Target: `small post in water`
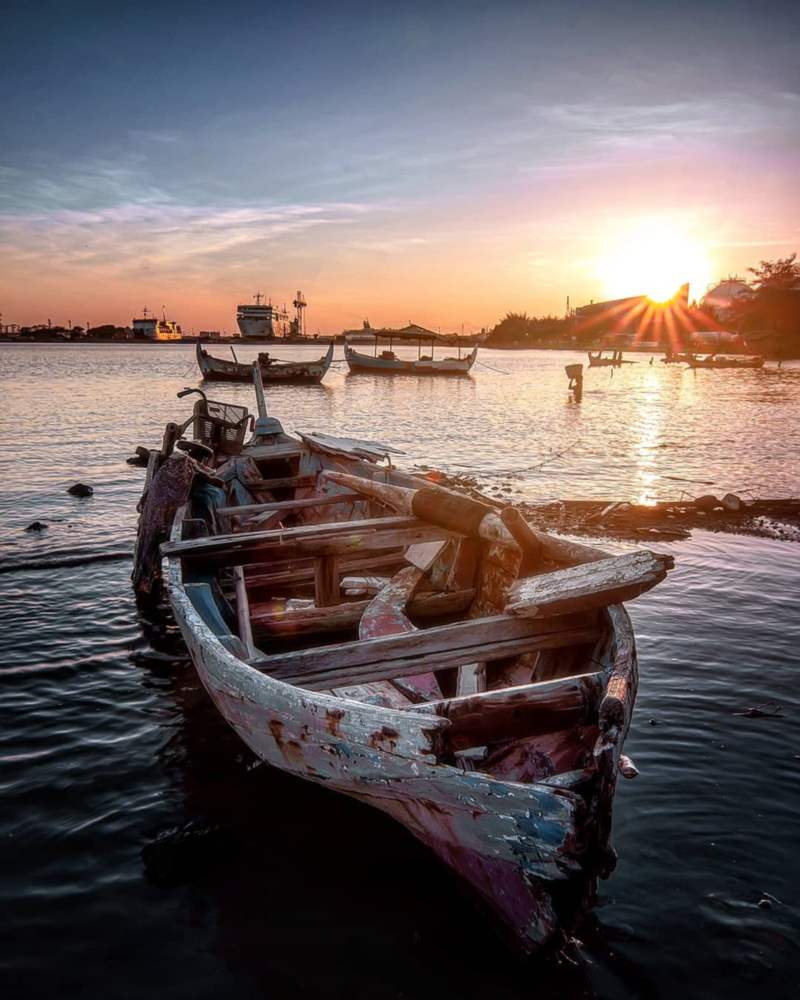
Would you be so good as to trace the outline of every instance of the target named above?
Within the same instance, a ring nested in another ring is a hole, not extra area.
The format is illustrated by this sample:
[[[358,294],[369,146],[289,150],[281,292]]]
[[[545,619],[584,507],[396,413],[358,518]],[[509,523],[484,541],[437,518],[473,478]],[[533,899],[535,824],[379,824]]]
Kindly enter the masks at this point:
[[[569,383],[568,387],[572,394],[575,402],[580,402],[582,396],[583,374],[583,364],[572,364],[565,366],[565,371],[569,379]]]

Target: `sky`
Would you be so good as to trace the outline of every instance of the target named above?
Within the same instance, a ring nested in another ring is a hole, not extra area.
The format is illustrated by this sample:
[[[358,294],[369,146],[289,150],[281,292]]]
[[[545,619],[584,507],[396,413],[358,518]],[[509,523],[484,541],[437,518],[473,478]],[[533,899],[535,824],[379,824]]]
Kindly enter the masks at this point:
[[[303,289],[309,332],[408,323],[468,332],[493,325],[508,311],[562,315],[566,305],[629,294],[688,279],[697,298],[711,281],[800,249],[800,4],[780,2],[513,2],[337,3],[141,2],[126,4],[0,0],[0,311],[3,323],[128,323],[146,306],[180,322],[185,330],[235,330],[235,308],[259,290],[281,305]]]

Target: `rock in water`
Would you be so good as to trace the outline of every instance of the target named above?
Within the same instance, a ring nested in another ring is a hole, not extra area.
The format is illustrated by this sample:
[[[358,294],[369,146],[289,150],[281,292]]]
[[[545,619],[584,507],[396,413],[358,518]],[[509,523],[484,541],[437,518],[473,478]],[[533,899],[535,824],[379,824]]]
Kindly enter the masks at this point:
[[[695,499],[694,504],[697,509],[706,512],[711,512],[720,506],[720,502],[716,496],[712,495],[704,495]]]
[[[94,491],[92,487],[83,483],[78,482],[66,490],[71,495],[77,497],[84,498],[92,496]]]
[[[722,498],[720,502],[725,509],[732,512],[737,512],[741,510],[743,505],[741,498],[733,493],[727,493]]]
[[[34,521],[24,529],[27,532],[35,532],[37,533],[45,530],[49,527],[46,523],[38,521]]]

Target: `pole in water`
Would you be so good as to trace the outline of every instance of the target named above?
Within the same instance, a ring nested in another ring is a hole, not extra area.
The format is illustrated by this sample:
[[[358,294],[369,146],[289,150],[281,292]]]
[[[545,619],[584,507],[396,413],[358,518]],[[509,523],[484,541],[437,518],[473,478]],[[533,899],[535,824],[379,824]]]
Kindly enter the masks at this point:
[[[583,377],[583,364],[571,364],[564,367],[569,380],[568,388],[572,393],[575,402],[580,402],[582,397]]]
[[[261,372],[259,363],[255,360],[252,367],[252,376],[256,394],[259,419],[266,419],[268,415]]]

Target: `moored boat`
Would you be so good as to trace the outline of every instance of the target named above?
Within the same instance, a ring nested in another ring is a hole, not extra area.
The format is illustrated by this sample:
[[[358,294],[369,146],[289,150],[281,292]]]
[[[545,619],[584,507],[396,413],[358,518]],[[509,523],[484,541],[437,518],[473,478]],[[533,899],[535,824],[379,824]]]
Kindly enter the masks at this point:
[[[622,351],[616,350],[610,352],[610,356],[606,356],[603,351],[599,351],[594,354],[589,350],[588,357],[589,367],[599,367],[603,366],[614,367],[620,367],[624,364],[635,364],[636,362],[623,359],[622,355]]]
[[[686,359],[691,368],[725,369],[758,369],[764,366],[765,360],[763,356],[751,356],[747,357],[725,356],[712,354],[702,358],[696,357],[690,357]]]
[[[592,902],[596,879],[614,869],[610,832],[616,772],[635,773],[622,752],[636,697],[638,666],[631,622],[621,603],[661,581],[673,562],[643,549],[617,557],[534,530],[515,509],[496,510],[380,463],[387,446],[320,434],[289,436],[261,403],[252,439],[244,443],[248,413],[201,398],[192,417],[197,441],[180,441],[181,427],[170,425],[162,450],[151,455],[138,544],[136,581],[145,591],[153,584],[152,544],[168,529],[163,571],[170,602],[202,683],[224,718],[258,756],[272,765],[370,804],[395,818],[467,882],[502,921],[524,953],[559,944]]]
[[[477,345],[462,357],[462,350],[459,345],[457,357],[436,358],[434,348],[437,343],[444,344],[448,343],[447,339],[422,328],[409,327],[405,330],[374,330],[375,346],[373,355],[356,351],[345,336],[345,358],[351,372],[379,374],[405,374],[459,376],[468,375],[477,357]],[[418,354],[416,359],[399,358],[392,349],[394,340],[417,344]],[[378,351],[378,343],[381,338],[388,341],[388,348]],[[423,344],[430,349],[430,354],[422,355]]]
[[[266,352],[259,352],[258,361],[263,381],[270,384],[300,384],[321,382],[328,370],[332,361],[335,343],[331,342],[325,355],[318,359],[306,361],[285,361],[273,358]],[[203,378],[209,381],[234,381],[251,383],[253,365],[214,357],[198,343],[196,347],[197,362]]]

